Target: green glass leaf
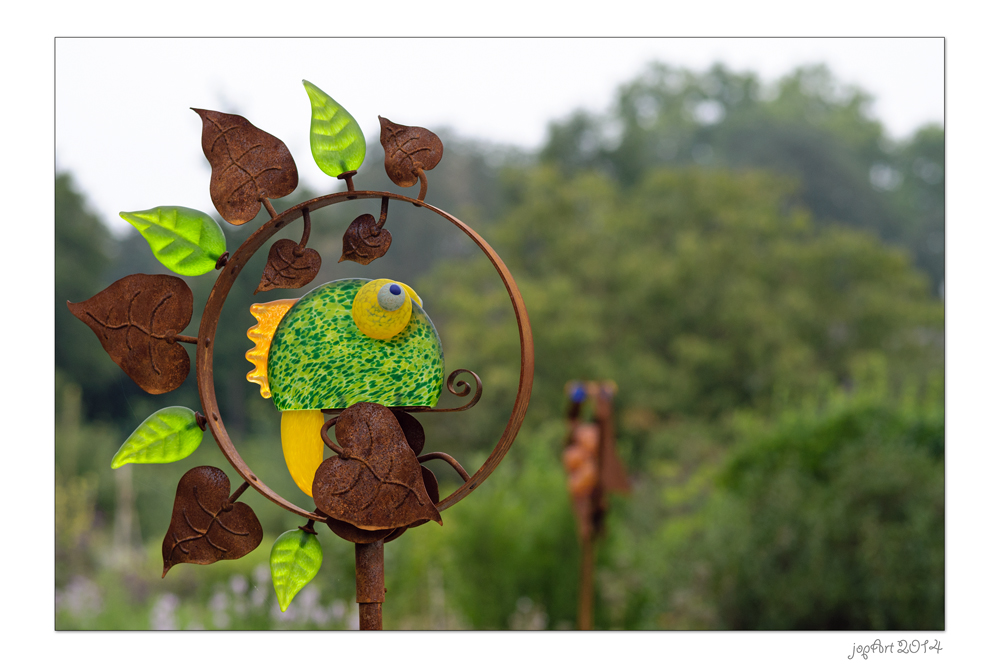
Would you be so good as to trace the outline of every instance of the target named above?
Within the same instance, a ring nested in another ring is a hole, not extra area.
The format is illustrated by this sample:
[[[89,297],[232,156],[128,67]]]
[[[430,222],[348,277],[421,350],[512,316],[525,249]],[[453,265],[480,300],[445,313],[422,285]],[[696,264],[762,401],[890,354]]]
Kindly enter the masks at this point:
[[[202,275],[215,269],[218,260],[226,251],[226,240],[221,228],[216,221],[207,214],[191,208],[172,206],[163,206],[143,211],[121,212],[120,216],[134,226],[148,242],[155,257],[167,268],[181,275],[192,276]]]
[[[322,561],[322,550],[317,536],[302,529],[296,529],[284,533],[277,538],[270,552],[270,567],[273,583],[282,613],[286,610],[295,596],[319,571]]]
[[[357,170],[365,160],[366,144],[361,128],[355,119],[342,107],[324,92],[306,80],[302,80],[309,96],[312,110],[312,116],[310,132],[310,144],[314,160],[323,172],[334,177],[349,171]]]
[[[183,406],[175,406],[162,409],[149,416],[126,440],[112,459],[111,468],[116,469],[128,463],[167,463],[183,459],[195,451],[200,444],[204,433],[197,423],[195,412]]]

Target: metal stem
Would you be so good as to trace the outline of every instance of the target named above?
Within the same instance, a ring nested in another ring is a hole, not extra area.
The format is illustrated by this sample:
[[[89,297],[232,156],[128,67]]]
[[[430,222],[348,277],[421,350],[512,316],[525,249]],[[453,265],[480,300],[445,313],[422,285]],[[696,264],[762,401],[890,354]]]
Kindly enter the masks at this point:
[[[355,544],[357,601],[359,605],[359,630],[382,630],[382,611],[381,606],[385,599],[384,574],[384,544],[382,540],[366,544]]]
[[[426,195],[428,184],[426,174],[422,168],[417,168],[417,174],[420,180],[420,190],[418,195],[417,200],[423,202]]]
[[[262,195],[259,198],[268,212],[272,219],[277,218],[278,214],[268,198]]]
[[[593,557],[593,535],[589,532],[582,537],[581,544],[582,557],[581,561],[580,584],[578,614],[578,629],[587,631],[593,629],[593,573],[594,568]]]
[[[233,504],[250,486],[249,482],[244,481],[238,489],[229,497],[228,502]]]
[[[307,244],[310,236],[311,226],[311,221],[308,207],[302,210],[304,226],[303,233],[299,245],[300,248],[304,248]]]
[[[454,468],[465,482],[469,480],[470,476],[455,458],[443,452],[432,452],[430,453],[419,456],[417,460],[421,463],[434,459],[442,460],[446,462]]]
[[[352,170],[343,173],[337,176],[338,179],[346,181],[347,189],[348,193],[352,193],[356,191],[353,182],[353,176],[357,174],[357,170]],[[348,194],[347,199],[351,200],[357,198]]]
[[[378,231],[374,233],[376,235],[380,232],[386,221],[387,217],[389,198],[383,195],[381,205],[380,217],[377,223]]]

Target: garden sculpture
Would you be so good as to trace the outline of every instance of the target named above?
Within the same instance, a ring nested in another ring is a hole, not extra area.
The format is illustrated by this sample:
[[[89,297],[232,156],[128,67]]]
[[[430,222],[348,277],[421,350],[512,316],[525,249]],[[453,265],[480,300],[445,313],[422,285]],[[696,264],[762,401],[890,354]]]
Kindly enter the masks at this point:
[[[567,383],[566,389],[570,402],[567,415],[568,431],[563,452],[563,461],[568,477],[568,485],[581,544],[582,559],[578,614],[578,625],[581,630],[590,630],[593,626],[593,548],[595,539],[603,533],[608,505],[607,492],[628,493],[630,486],[625,470],[616,451],[613,402],[617,386],[612,382],[574,382]],[[584,412],[589,406],[590,414]]]
[[[314,524],[325,523],[337,536],[354,543],[360,629],[382,629],[381,603],[385,600],[383,546],[409,529],[431,521],[442,523],[441,513],[476,489],[506,455],[525,416],[533,379],[533,340],[522,296],[502,260],[478,234],[455,217],[424,202],[428,176],[444,155],[442,143],[432,131],[379,119],[387,176],[400,188],[421,184],[417,199],[390,192],[355,190],[353,179],[367,152],[364,137],[355,118],[323,91],[304,80],[311,107],[310,147],[319,169],[345,182],[347,188],[276,212],[270,200],[291,195],[298,183],[296,164],[284,143],[237,115],[194,109],[202,119],[202,149],[211,166],[210,196],[220,216],[232,225],[251,222],[263,206],[271,217],[230,255],[221,226],[207,213],[176,205],[120,214],[146,238],[155,257],[174,273],[190,277],[218,271],[195,337],[182,334],[193,315],[193,294],[183,279],[174,275],[129,275],[86,301],[67,304],[73,313],[93,330],[108,355],[145,391],[156,396],[177,389],[189,374],[191,361],[182,344],[195,345],[200,412],[181,406],[163,407],[140,424],[112,459],[112,469],[131,463],[169,463],[192,454],[207,429],[243,482],[232,494],[228,476],[219,468],[200,465],[179,479],[170,524],[162,545],[163,575],[180,563],[206,564],[247,555],[264,540],[261,525],[250,506],[237,500],[249,487],[307,522],[280,535],[270,549],[270,568],[277,599],[283,612],[320,569],[323,555]],[[476,373],[459,368],[445,377],[441,342],[417,292],[397,280],[345,279],[319,285],[301,297],[256,304],[250,310],[257,323],[246,332],[253,346],[246,356],[254,367],[246,376],[280,412],[281,447],[292,480],[316,503],[313,512],[299,507],[274,492],[243,460],[226,430],[216,397],[213,373],[213,346],[222,307],[241,270],[272,236],[300,218],[303,222],[302,240],[281,239],[273,242],[256,292],[304,288],[316,278],[323,259],[308,244],[312,212],[348,200],[381,200],[380,216],[361,214],[345,229],[341,259],[366,265],[384,256],[393,240],[387,224],[389,200],[405,201],[455,225],[490,259],[509,295],[519,329],[521,352],[519,387],[507,426],[486,462],[472,476],[447,452],[423,453],[425,434],[414,413],[466,411],[478,402],[483,387]],[[464,483],[442,500],[434,474],[422,463],[437,458],[451,465]],[[456,408],[435,408],[444,386],[457,397],[473,394],[471,385],[457,376],[470,374],[477,388],[468,403]]]

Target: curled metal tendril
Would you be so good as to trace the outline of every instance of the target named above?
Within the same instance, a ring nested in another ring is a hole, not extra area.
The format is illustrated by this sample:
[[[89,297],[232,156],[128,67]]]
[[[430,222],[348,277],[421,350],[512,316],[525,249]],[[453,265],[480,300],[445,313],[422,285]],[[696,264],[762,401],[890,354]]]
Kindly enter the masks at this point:
[[[321,428],[320,433],[325,444],[343,459],[343,449],[329,437],[328,430],[336,425],[339,415],[342,410],[337,410],[338,414],[325,422]]]
[[[409,412],[455,412],[467,410],[471,408],[477,404],[481,397],[483,388],[481,380],[477,374],[467,369],[457,369],[449,375],[446,385],[449,392],[456,396],[463,397],[468,396],[471,392],[471,387],[467,381],[462,380],[455,382],[457,376],[462,373],[468,373],[474,378],[476,385],[476,390],[474,396],[466,405],[453,408],[436,409],[425,406],[416,406],[402,408]]]
[[[446,385],[449,392],[454,395],[460,397],[468,396],[471,392],[471,385],[463,379],[455,383],[456,377],[462,373],[468,373],[474,378],[476,385],[476,390],[472,399],[465,405],[453,408],[432,408],[428,406],[390,406],[395,410],[402,410],[407,412],[434,413],[455,412],[468,410],[476,405],[481,398],[483,386],[481,380],[477,374],[467,369],[457,369],[449,375]],[[325,434],[327,429],[335,423],[337,417],[343,412],[344,408],[338,409],[325,409],[321,412],[334,417],[324,425],[323,432]],[[339,453],[339,448],[327,440],[327,445]]]

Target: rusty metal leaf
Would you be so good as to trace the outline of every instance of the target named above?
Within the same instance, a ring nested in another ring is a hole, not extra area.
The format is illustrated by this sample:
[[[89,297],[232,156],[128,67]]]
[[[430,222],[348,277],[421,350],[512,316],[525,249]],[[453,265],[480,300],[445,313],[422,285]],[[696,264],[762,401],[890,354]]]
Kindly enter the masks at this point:
[[[292,193],[298,185],[297,168],[287,147],[282,141],[253,125],[242,116],[201,109],[193,109],[203,120],[202,149],[212,168],[210,192],[213,203],[223,218],[234,225],[241,225],[253,219],[261,208],[260,197],[279,198]]]
[[[380,140],[385,152],[385,166],[387,175],[399,187],[410,187],[417,183],[419,170],[428,171],[434,168],[440,161],[443,155],[443,144],[436,134],[422,127],[399,125],[379,116],[381,128]]]
[[[421,472],[425,487],[430,498],[436,505],[440,499],[438,483],[435,476],[432,471],[421,465]],[[394,529],[389,535],[384,538],[385,543],[399,538],[408,528],[413,528],[428,522],[426,519],[421,519],[407,526]]]
[[[441,523],[441,518],[425,487],[420,466],[394,414],[386,407],[374,403],[360,402],[346,409],[338,418],[335,433],[344,455],[327,458],[317,469],[313,484],[313,498],[318,509],[334,519],[371,531],[407,526],[421,519],[428,519]]]
[[[436,504],[440,500],[438,483],[435,476],[432,471],[421,465],[421,474],[428,494],[431,500]],[[425,522],[423,519],[415,525]]]
[[[269,252],[267,263],[263,271],[260,283],[253,294],[278,288],[294,289],[303,287],[310,283],[317,275],[321,267],[322,260],[320,254],[316,250],[303,247],[291,239],[282,239],[274,243]]]
[[[339,261],[350,260],[365,265],[385,255],[390,246],[392,239],[391,232],[379,226],[374,216],[367,214],[362,214],[355,219],[346,230],[343,239],[343,254]]]
[[[262,528],[252,509],[243,502],[230,503],[230,481],[222,470],[207,465],[190,469],[181,479],[178,485],[170,524],[162,545],[162,553],[164,565],[163,576],[177,563],[209,564],[221,560],[239,559],[252,551],[262,542]]]
[[[412,415],[402,410],[392,410],[405,436],[407,443],[413,451],[415,456],[419,456],[425,443],[425,435],[423,427],[417,419]]]
[[[189,324],[193,310],[193,294],[183,279],[174,276],[162,275],[133,274],[117,281],[94,297],[79,303],[66,302],[70,311],[94,331],[108,355],[145,391],[152,394],[163,394],[179,387],[190,371],[190,359],[186,350],[175,340],[175,336]]]
[[[358,528],[349,523],[341,521],[328,517],[326,523],[332,532],[343,539],[356,544],[370,544],[386,538],[398,529],[388,529],[371,531]]]

